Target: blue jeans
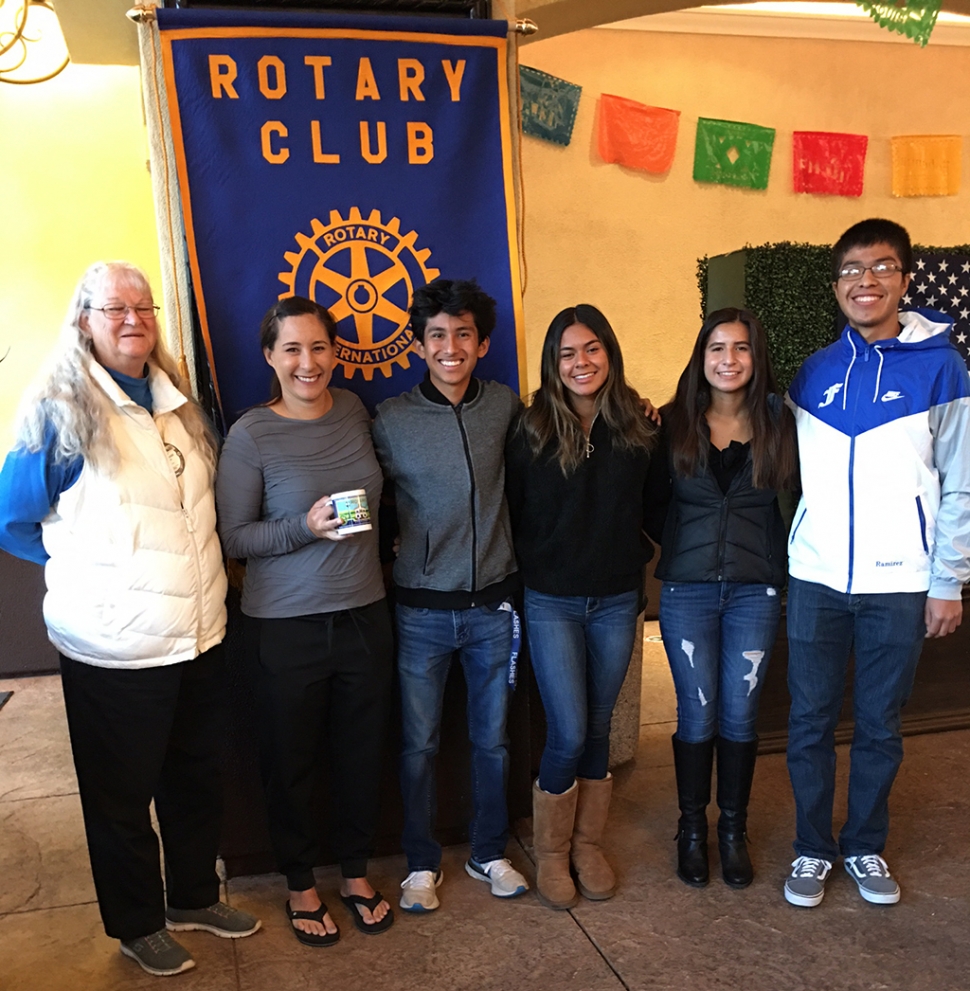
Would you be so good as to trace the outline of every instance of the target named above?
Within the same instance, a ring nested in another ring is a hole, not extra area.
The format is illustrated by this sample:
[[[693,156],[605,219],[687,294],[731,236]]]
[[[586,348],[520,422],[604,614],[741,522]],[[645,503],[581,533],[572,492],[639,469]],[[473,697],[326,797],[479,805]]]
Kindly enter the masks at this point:
[[[791,579],[788,599],[789,687],[792,699],[787,759],[796,805],[796,854],[835,861],[840,852],[845,856],[883,852],[888,831],[888,797],[901,760],[900,709],[910,695],[925,634],[924,615],[926,592],[848,595],[819,584]],[[847,820],[836,845],[832,830],[836,761],[834,734],[843,702],[849,655],[855,649],[853,696],[854,733],[851,748]]]
[[[439,869],[442,848],[433,836],[436,814],[435,759],[438,751],[444,692],[453,653],[458,650],[467,686],[467,724],[472,749],[471,764],[473,815],[471,826],[471,854],[479,864],[504,857],[509,831],[506,791],[509,761],[506,721],[511,690],[508,679],[512,640],[512,613],[490,606],[459,610],[413,608],[398,604],[396,610],[398,641],[398,665],[402,702],[403,743],[401,777],[405,819],[402,841],[408,860],[408,871]]]
[[[677,737],[687,743],[703,743],[718,734],[729,741],[744,742],[755,740],[758,705],[780,617],[781,597],[776,586],[736,582],[663,582],[659,611],[660,629],[676,689],[678,714]]]
[[[635,638],[638,603],[638,591],[600,597],[572,597],[549,595],[525,588],[525,617],[530,653],[547,720],[547,738],[540,765],[539,787],[548,793],[561,794],[570,788],[577,776],[597,780],[607,776],[611,716],[629,665]]]

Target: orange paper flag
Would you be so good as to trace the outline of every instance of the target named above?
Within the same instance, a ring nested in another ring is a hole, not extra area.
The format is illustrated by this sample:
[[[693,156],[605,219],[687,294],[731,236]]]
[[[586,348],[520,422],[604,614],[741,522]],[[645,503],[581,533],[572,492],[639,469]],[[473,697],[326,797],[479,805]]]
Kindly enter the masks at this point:
[[[667,172],[672,164],[675,151],[680,111],[649,106],[617,96],[602,94],[600,98],[598,132],[598,152],[604,161],[659,174]]]
[[[892,192],[894,196],[903,197],[957,195],[960,187],[962,137],[958,135],[909,135],[892,137]]]

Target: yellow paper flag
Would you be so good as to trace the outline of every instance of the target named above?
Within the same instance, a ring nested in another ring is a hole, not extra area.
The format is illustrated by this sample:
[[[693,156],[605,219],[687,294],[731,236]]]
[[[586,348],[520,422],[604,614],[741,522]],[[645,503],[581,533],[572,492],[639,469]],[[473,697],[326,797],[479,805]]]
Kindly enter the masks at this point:
[[[960,186],[962,137],[958,135],[907,135],[892,137],[892,194],[898,197],[957,195]]]

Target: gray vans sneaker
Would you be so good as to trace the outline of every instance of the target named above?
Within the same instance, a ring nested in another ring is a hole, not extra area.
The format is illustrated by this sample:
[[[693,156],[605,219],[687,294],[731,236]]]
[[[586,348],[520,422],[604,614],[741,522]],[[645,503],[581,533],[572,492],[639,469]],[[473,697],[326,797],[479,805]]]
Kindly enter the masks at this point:
[[[792,864],[793,871],[786,881],[784,891],[786,900],[791,904],[804,907],[816,907],[824,897],[824,885],[833,865],[829,862],[823,859],[800,856]]]
[[[237,938],[253,935],[261,926],[261,921],[254,916],[221,902],[217,902],[210,906],[200,909],[176,909],[169,906],[166,910],[166,928],[171,931],[203,930],[223,938]]]
[[[880,855],[870,854],[845,857],[844,864],[847,872],[857,884],[860,894],[866,901],[876,904],[896,904],[900,897],[900,889],[898,883],[892,878],[886,861]]]
[[[172,976],[194,968],[195,963],[188,951],[172,938],[166,930],[162,929],[155,933],[132,940],[121,942],[120,949],[123,954],[135,960],[146,972],[155,976]]]

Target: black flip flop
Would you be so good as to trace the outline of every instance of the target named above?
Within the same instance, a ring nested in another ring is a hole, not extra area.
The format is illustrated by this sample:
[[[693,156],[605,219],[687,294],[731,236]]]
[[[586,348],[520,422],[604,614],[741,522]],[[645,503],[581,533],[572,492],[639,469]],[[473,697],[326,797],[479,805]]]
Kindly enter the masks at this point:
[[[370,923],[366,922],[357,908],[358,904],[373,912],[384,899],[381,892],[377,891],[370,899],[359,895],[340,896],[342,901],[351,914],[355,925],[360,932],[367,934],[379,934],[387,931],[394,922],[393,910],[389,908],[388,912],[381,921]]]
[[[285,905],[285,910],[295,937],[303,944],[317,947],[334,945],[340,938],[339,928],[336,932],[322,935],[302,931],[291,925],[296,920],[306,920],[313,921],[323,924],[323,920],[328,910],[326,904],[322,903],[318,909],[312,912],[304,911],[297,911],[292,909],[288,900]]]

